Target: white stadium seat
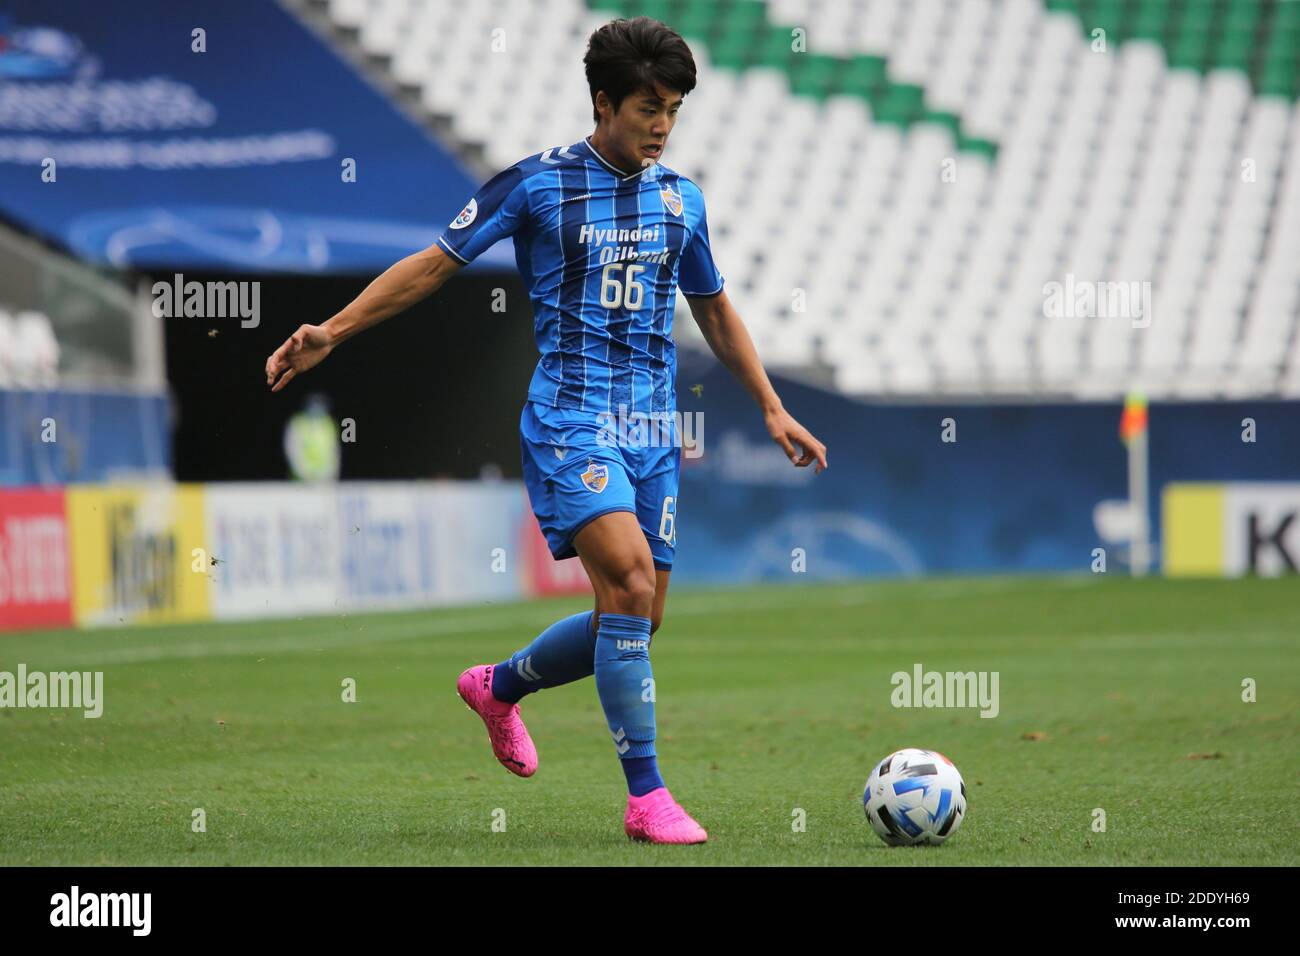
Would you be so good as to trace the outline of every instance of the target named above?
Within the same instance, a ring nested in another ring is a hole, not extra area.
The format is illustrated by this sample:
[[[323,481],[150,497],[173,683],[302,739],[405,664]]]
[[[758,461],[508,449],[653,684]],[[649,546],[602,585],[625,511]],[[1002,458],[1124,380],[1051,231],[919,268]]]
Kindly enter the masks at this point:
[[[666,161],[705,186],[714,248],[732,297],[773,364],[829,366],[837,387],[854,394],[974,393],[1117,396],[1136,384],[1166,395],[1300,394],[1300,114],[1294,100],[1258,95],[1240,69],[1171,69],[1162,44],[1131,39],[1095,53],[1076,15],[1049,10],[1043,0],[767,0],[768,24],[804,28],[810,52],[825,57],[883,56],[889,83],[920,86],[926,108],[957,116],[963,135],[992,141],[998,154],[960,149],[948,124],[878,122],[864,97],[840,93],[819,100],[795,94],[785,72],[767,66],[739,71],[714,64],[716,49],[691,36],[700,77]],[[580,66],[587,36],[611,14],[582,0],[493,0],[461,5],[429,0],[328,0],[328,13],[367,52],[387,59],[396,82],[420,90],[422,104],[465,143],[481,146],[492,168],[590,132],[590,103]],[[1044,289],[1067,283],[1147,283],[1155,307],[1148,327],[1135,327],[1136,316],[1047,318]],[[505,29],[507,52],[491,52],[496,28]],[[790,310],[795,288],[804,290],[808,311]]]

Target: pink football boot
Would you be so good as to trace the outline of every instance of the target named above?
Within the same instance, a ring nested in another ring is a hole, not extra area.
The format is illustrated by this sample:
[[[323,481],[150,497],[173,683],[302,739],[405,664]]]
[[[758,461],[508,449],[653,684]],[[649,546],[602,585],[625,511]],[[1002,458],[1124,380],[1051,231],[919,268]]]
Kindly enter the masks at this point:
[[[518,704],[508,704],[493,697],[491,687],[493,665],[479,665],[465,670],[458,679],[457,691],[468,707],[479,715],[486,725],[494,754],[505,769],[522,777],[528,777],[534,774],[538,766],[537,751],[520,716]]]
[[[707,839],[707,833],[674,799],[666,787],[660,787],[640,797],[629,795],[625,821],[625,831],[631,839],[660,844],[693,844],[704,843]]]

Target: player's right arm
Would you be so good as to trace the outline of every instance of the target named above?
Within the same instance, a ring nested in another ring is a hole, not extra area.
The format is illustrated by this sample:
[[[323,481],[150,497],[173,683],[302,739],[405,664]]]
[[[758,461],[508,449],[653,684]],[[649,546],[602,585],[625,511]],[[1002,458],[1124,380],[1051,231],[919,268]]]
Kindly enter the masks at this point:
[[[366,288],[353,302],[321,326],[303,325],[266,361],[267,382],[275,393],[297,376],[319,364],[337,344],[417,303],[437,290],[458,268],[473,261],[496,242],[516,232],[526,222],[529,212],[528,193],[518,164],[499,173],[481,187],[433,245],[394,264]]]
[[[326,358],[335,346],[378,323],[409,308],[435,292],[461,265],[436,244],[398,261],[378,277],[346,307],[321,325],[302,325],[268,359],[266,365],[267,382],[273,392],[279,391],[299,374],[312,368]]]

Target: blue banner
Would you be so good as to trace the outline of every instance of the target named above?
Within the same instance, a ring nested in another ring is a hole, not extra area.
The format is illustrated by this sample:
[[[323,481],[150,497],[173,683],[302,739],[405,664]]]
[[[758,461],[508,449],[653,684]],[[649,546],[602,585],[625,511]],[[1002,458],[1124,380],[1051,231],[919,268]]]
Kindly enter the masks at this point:
[[[1101,500],[1127,498],[1127,456],[1118,434],[1121,403],[1005,405],[934,404],[923,406],[862,403],[777,378],[776,385],[788,410],[828,446],[830,468],[821,475],[793,467],[769,437],[754,404],[725,369],[683,352],[677,392],[682,413],[702,412],[703,455],[684,458],[676,524],[678,536],[675,577],[694,582],[740,582],[758,579],[795,580],[795,573],[820,578],[948,573],[1089,571],[1094,547],[1109,547],[1110,568],[1117,571],[1116,550],[1098,539],[1092,512]],[[1170,481],[1300,480],[1300,402],[1246,402],[1153,404],[1150,409],[1150,508],[1154,540],[1160,540],[1159,492]],[[1254,420],[1253,436],[1241,423]]]
[[[479,185],[455,159],[273,0],[223,0],[219,3],[82,0],[0,0],[0,213],[87,260],[119,267],[301,273],[372,273],[433,242]],[[485,268],[514,269],[510,245],[501,243],[480,260]]]
[[[0,486],[58,485],[75,482],[103,482],[132,479],[171,480],[172,474],[170,423],[167,396],[96,391],[0,389]]]

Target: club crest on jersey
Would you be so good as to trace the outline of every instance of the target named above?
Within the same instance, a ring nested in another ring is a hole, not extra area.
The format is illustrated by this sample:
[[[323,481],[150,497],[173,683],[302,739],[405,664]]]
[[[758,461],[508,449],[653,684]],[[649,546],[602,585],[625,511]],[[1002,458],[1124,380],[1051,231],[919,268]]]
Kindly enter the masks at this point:
[[[450,229],[461,229],[466,227],[472,223],[476,217],[477,213],[477,204],[476,199],[471,198],[469,202],[455,219],[450,223]]]
[[[594,493],[601,493],[605,489],[608,479],[608,467],[604,465],[598,465],[590,461],[587,468],[580,476],[585,488]]]
[[[674,216],[681,216],[683,206],[680,194],[675,191],[671,185],[667,185],[660,189],[661,199],[664,205]]]

